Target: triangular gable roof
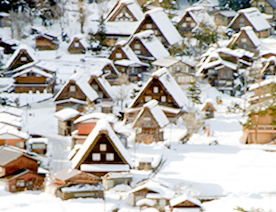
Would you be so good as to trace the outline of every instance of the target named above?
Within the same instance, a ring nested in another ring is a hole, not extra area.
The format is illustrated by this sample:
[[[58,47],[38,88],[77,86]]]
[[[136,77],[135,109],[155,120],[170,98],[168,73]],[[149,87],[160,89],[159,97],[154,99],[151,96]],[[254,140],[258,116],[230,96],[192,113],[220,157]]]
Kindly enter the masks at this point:
[[[165,13],[162,8],[155,8],[145,13],[145,17],[144,20],[148,15],[156,25],[164,37],[170,45],[176,44],[177,43],[183,40],[183,39],[168,17]],[[140,24],[144,23],[143,22],[143,19],[142,21]]]
[[[190,15],[196,23],[197,24],[203,23],[207,23],[208,25],[215,26],[215,24],[213,20],[210,15],[206,12],[205,8],[201,6],[193,6],[195,7],[190,7],[186,9],[184,14],[181,19],[185,16],[186,13],[189,13]]]
[[[73,43],[78,41],[83,47],[84,49],[88,49],[90,46],[88,42],[86,40],[83,34],[79,34],[75,35],[70,43],[69,42],[69,47],[67,48],[70,48]]]
[[[52,78],[53,76],[53,75],[46,72],[36,67],[30,67],[32,68],[28,68],[20,72],[16,73],[13,75],[11,76],[14,78],[18,77],[31,72],[34,73],[35,73],[47,78]]]
[[[180,108],[184,107],[188,104],[188,100],[186,96],[180,87],[175,80],[168,71],[167,68],[162,68],[158,70],[154,72],[153,72],[151,77],[138,94],[131,103],[129,107],[129,108],[133,107],[139,99],[140,95],[144,94],[145,90],[152,81],[154,78],[159,80],[159,81],[166,89],[168,93],[172,98],[178,106]]]
[[[197,199],[190,197],[186,196],[188,195],[182,194],[184,195],[181,195],[170,200],[170,206],[174,207],[179,205],[180,204],[185,202],[186,201],[187,201],[193,204],[197,207],[201,207],[201,202]]]
[[[176,58],[163,57],[165,58],[161,58],[153,62],[152,61],[152,65],[164,67],[168,68],[169,67],[181,61],[182,60],[180,60]]]
[[[135,127],[137,122],[145,111],[148,110],[152,115],[159,127],[162,128],[169,124],[169,121],[167,117],[160,107],[159,108],[158,101],[156,100],[152,100],[147,103],[143,105],[143,109],[140,111],[135,120],[133,124],[133,127]]]
[[[0,140],[2,137],[6,137],[4,136],[9,135],[13,137],[25,139],[25,140],[28,139],[29,135],[27,133],[23,132],[11,127],[6,127],[8,128],[4,128],[0,130]]]
[[[93,73],[91,76],[89,81],[91,82],[91,80],[95,80],[98,85],[105,91],[109,98],[113,99],[114,98],[114,94],[112,88],[110,84],[102,74],[102,72],[99,76],[99,73]]]
[[[150,53],[155,59],[159,59],[163,57],[167,57],[171,55],[170,54],[160,41],[157,38],[152,30],[148,30],[135,34],[134,34],[132,39],[137,38],[139,39],[144,46]],[[131,43],[131,42],[132,41],[128,42]]]
[[[105,119],[102,119],[98,121],[96,125],[88,136],[78,152],[77,153],[72,160],[72,168],[76,168],[80,166],[84,159],[85,154],[89,151],[90,147],[94,145],[99,134],[100,134],[104,131],[108,133],[106,135],[114,145],[114,148],[116,148],[120,154],[122,158],[120,159],[124,160],[131,168],[132,164],[131,159],[129,154],[113,130],[110,125]]]
[[[268,22],[260,12],[257,8],[253,7],[249,8],[247,8],[245,9],[239,10],[237,14],[233,19],[228,26],[229,27],[231,28],[232,25],[241,14],[244,14],[244,16],[251,25],[253,27],[254,31],[258,32],[270,29],[271,27],[271,26]]]
[[[18,56],[19,56],[20,52],[25,51],[26,51],[26,54],[31,58],[32,62],[35,61],[37,61],[37,58],[36,58],[34,50],[30,47],[24,44],[21,44],[12,55],[6,63],[3,68],[5,69],[9,69],[10,67]]]
[[[208,107],[211,107],[213,111],[217,111],[216,110],[212,102],[208,100],[202,105],[202,107],[201,111],[205,111]]]
[[[99,97],[95,90],[88,84],[89,76],[84,74],[76,73],[69,78],[69,79],[56,95],[54,99],[55,102],[62,93],[67,86],[67,85],[71,83],[71,81],[74,81],[77,86],[78,86],[85,96],[87,96],[90,101],[92,102],[96,100]]]
[[[108,15],[105,21],[110,21],[110,19],[114,19],[116,14],[119,14],[122,9],[124,8],[132,15],[135,20],[133,21],[138,21],[142,19],[143,17],[143,13],[139,4],[134,0],[120,0],[122,1],[118,1],[118,2]]]

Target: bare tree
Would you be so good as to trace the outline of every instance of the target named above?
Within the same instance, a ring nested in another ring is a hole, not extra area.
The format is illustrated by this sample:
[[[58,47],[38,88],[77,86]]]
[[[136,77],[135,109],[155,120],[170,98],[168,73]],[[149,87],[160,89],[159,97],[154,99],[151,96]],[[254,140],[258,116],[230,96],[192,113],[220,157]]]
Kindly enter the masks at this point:
[[[87,17],[87,14],[85,9],[83,0],[79,0],[78,4],[79,10],[79,19],[81,32],[83,35],[84,31],[84,24]]]
[[[117,91],[115,95],[115,99],[120,106],[121,108],[121,110],[123,110],[124,102],[127,98],[129,94],[129,91],[126,85],[124,84],[121,85],[116,88],[119,88],[115,91]]]
[[[181,116],[183,120],[183,123],[186,127],[187,131],[186,135],[181,138],[180,140],[183,143],[187,142],[194,133],[195,133],[203,126],[204,122],[200,115],[196,112],[187,112],[189,113],[185,113]]]

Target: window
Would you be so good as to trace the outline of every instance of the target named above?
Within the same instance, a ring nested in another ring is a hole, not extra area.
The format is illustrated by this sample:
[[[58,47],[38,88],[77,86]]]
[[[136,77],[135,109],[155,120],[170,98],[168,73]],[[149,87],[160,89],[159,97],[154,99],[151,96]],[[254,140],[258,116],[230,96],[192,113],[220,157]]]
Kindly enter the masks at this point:
[[[159,87],[155,86],[153,88],[153,93],[158,93],[159,91]]]
[[[16,182],[16,186],[19,187],[24,187],[25,185],[25,181],[23,180],[17,180]]]
[[[92,156],[92,160],[95,161],[100,161],[101,159],[101,154],[99,153],[93,153]]]
[[[161,96],[161,102],[166,102],[166,96]]]
[[[115,59],[121,59],[122,57],[122,53],[116,53],[115,57],[117,58]]]
[[[133,51],[136,53],[134,54],[141,54],[141,52],[142,51],[138,50]]]
[[[76,88],[75,85],[71,85],[70,88],[70,92],[76,92]]]
[[[106,156],[106,160],[109,161],[113,161],[114,159],[114,153],[107,153]]]
[[[182,27],[187,27],[187,23],[182,23]]]
[[[138,49],[139,51],[140,47],[140,44],[138,43],[134,45],[134,49]]]
[[[147,122],[151,121],[151,118],[149,117],[145,117],[144,116],[143,121]]]
[[[146,29],[152,29],[152,24],[151,23],[147,23],[146,25]]]
[[[191,17],[186,17],[186,21],[191,21]]]
[[[107,147],[106,144],[100,144],[100,151],[106,151]]]
[[[246,43],[247,41],[247,39],[246,38],[242,38],[241,41],[242,43]]]
[[[191,23],[191,27],[195,27],[195,23]]]
[[[20,148],[24,148],[24,142],[19,142],[15,143],[15,146]]]
[[[151,96],[145,96],[145,102],[149,102],[152,98]]]
[[[74,45],[75,48],[79,48],[79,46],[80,46],[78,42],[75,42]]]
[[[23,57],[25,56],[21,57],[21,61],[27,61],[27,57]]]
[[[273,71],[274,69],[273,65],[272,67],[271,65],[269,68],[270,71]]]
[[[98,85],[96,84],[92,84],[92,88],[95,90],[98,90]]]
[[[241,24],[242,23],[244,22],[244,18],[242,16],[240,19]]]

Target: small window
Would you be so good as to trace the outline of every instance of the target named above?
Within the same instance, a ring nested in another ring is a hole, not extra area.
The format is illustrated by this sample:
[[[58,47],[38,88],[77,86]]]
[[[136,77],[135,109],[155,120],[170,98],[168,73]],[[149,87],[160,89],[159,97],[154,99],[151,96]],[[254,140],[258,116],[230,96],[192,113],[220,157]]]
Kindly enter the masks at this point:
[[[274,69],[274,66],[270,66],[269,69],[271,71],[275,70]]]
[[[151,121],[151,118],[149,117],[145,117],[144,116],[143,121],[147,122]]]
[[[186,21],[191,21],[191,17],[186,17]]]
[[[159,91],[159,87],[158,86],[154,86],[153,89],[153,93],[158,93]]]
[[[152,24],[151,23],[147,23],[146,25],[146,29],[152,29]]]
[[[17,180],[16,182],[16,186],[19,187],[25,187],[25,181],[23,180]]]
[[[182,23],[182,27],[187,27],[187,23]]]
[[[191,23],[191,27],[195,27],[195,23]]]
[[[136,55],[137,54],[140,55],[141,53],[141,51],[140,50],[136,50],[134,51]]]
[[[24,142],[19,142],[15,143],[15,146],[20,148],[24,148]]]
[[[138,43],[134,45],[134,49],[139,50],[140,48],[140,44]]]
[[[21,61],[27,61],[27,57],[23,57],[25,56],[21,57]]]
[[[75,85],[71,85],[70,88],[70,92],[76,92],[76,88]]]
[[[92,84],[92,88],[95,90],[98,90],[98,85],[96,84]]]
[[[100,144],[100,151],[106,151],[107,147],[106,144]]]
[[[244,18],[242,16],[240,19],[241,24],[242,23],[244,22]]]
[[[106,156],[106,160],[109,161],[113,161],[114,159],[114,153],[107,153]]]
[[[92,156],[92,160],[95,161],[100,161],[101,159],[101,154],[99,153],[93,153]]]
[[[75,48],[79,48],[79,46],[80,46],[78,42],[75,42],[74,45]]]
[[[166,96],[161,96],[161,102],[166,102],[167,98],[166,100]]]
[[[145,102],[149,102],[152,98],[151,96],[145,96]]]
[[[116,53],[115,57],[117,58],[115,59],[121,59],[122,57],[122,53]]]
[[[241,41],[242,43],[246,43],[247,41],[247,39],[246,38],[242,38]]]

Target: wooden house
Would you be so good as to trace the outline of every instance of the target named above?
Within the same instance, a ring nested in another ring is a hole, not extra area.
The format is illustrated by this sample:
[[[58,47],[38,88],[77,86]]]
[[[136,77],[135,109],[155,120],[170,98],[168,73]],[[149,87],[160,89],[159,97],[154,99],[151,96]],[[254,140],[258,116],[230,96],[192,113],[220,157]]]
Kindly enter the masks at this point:
[[[59,45],[59,42],[57,37],[53,35],[51,35],[47,33],[43,34],[41,34],[35,37],[36,45],[36,49],[41,50],[54,50],[58,49]]]
[[[64,200],[75,198],[104,198],[104,189],[100,182],[101,178],[96,176],[92,174],[86,173],[76,169],[69,168],[65,168],[57,172],[50,176],[50,180],[45,189],[45,192],[52,194]]]
[[[205,209],[201,206],[201,202],[197,199],[192,197],[188,197],[187,195],[180,195],[170,200],[170,204],[167,206],[165,211],[168,212],[182,212],[180,211],[187,212],[203,212],[204,210]]]
[[[9,13],[4,12],[0,12],[0,27],[9,27],[11,26],[11,22]]]
[[[15,69],[23,65],[36,61],[36,58],[34,54],[34,50],[30,47],[26,45],[23,44],[19,46],[6,63],[2,68],[3,70],[8,71]]]
[[[261,73],[264,79],[266,79],[266,78],[274,76],[276,73],[276,56],[274,56],[270,57],[270,58],[263,61],[263,66],[261,70]]]
[[[202,24],[212,27],[210,28],[214,28],[216,27],[214,22],[210,15],[207,12],[204,7],[200,6],[196,6],[198,7],[190,7],[186,9],[184,13],[180,19],[177,23],[177,28],[180,34],[184,37],[189,33],[191,33],[194,28],[202,25]]]
[[[16,42],[12,41],[4,41],[2,37],[0,37],[0,47],[3,47],[4,49],[4,54],[10,54],[14,53],[14,50],[15,52],[17,46]]]
[[[268,14],[273,16],[273,21],[275,21],[276,19],[276,1],[274,0],[251,0],[250,3],[252,7],[254,7],[258,8],[261,13],[263,13]]]
[[[18,130],[12,127],[5,127],[0,130],[0,146],[5,145],[7,145],[17,147],[23,149],[25,149],[26,145],[26,142],[29,137],[30,136],[26,133]]]
[[[109,13],[106,18],[105,20],[109,22],[131,22],[140,21],[143,17],[143,13],[140,6],[136,1],[137,0],[121,0],[117,2],[117,3]]]
[[[26,149],[37,154],[41,155],[45,155],[47,153],[47,149],[49,141],[49,139],[41,135],[35,134],[31,134],[29,139],[28,139],[26,143],[27,147]]]
[[[116,81],[119,75],[119,73],[117,69],[112,60],[105,58],[97,58],[95,62],[99,69],[98,70],[102,71],[104,78],[108,81],[110,85],[112,85],[116,84]]]
[[[153,66],[155,71],[161,68],[167,68],[169,72],[174,78],[179,85],[184,85],[190,83],[194,78],[195,67],[194,63],[190,63],[189,61],[182,60],[175,58],[164,57],[157,60],[152,63]]]
[[[168,17],[165,13],[162,8],[155,8],[145,13],[144,18],[140,23],[136,30],[135,30],[134,34],[147,30],[152,30],[157,38],[158,38],[165,47],[168,47],[175,44],[183,40],[181,36]]]
[[[274,95],[272,91],[275,89],[276,82],[274,78],[267,79],[262,81],[258,83],[253,84],[249,87],[249,91],[255,92],[254,94],[248,101],[250,104],[246,111],[247,119],[243,126],[243,136],[241,137],[241,141],[246,144],[269,144],[267,143],[275,144],[276,135],[276,131],[274,123],[276,119],[274,111],[275,105],[271,99]]]
[[[258,38],[264,38],[268,37],[271,33],[271,26],[265,18],[260,12],[257,8],[251,7],[252,8],[243,9],[239,10],[237,14],[232,20],[228,26],[228,28],[230,28],[237,32],[239,32],[240,29],[245,26],[251,26],[256,34]]]
[[[56,105],[56,111],[58,111],[66,107],[70,107],[75,109],[81,112],[85,110],[85,106],[87,105],[91,105],[95,100],[99,98],[98,94],[94,90],[89,84],[88,82],[90,78],[90,76],[88,75],[76,73],[77,74],[72,75],[69,79],[56,95],[54,98],[54,101]]]
[[[0,150],[0,171],[1,181],[5,183],[7,191],[14,192],[28,190],[41,190],[45,178],[37,173],[38,167],[38,161],[31,156],[15,148],[7,147],[2,147]]]
[[[41,93],[53,93],[55,84],[55,78],[56,80],[55,74],[51,73],[48,73],[38,68],[34,67],[30,68],[28,68],[20,72],[15,73],[15,74],[11,76],[15,79],[14,86],[15,93],[27,93],[31,92],[35,93],[38,91]]]
[[[170,54],[163,45],[157,38],[152,30],[147,30],[133,35],[131,40],[128,42],[130,47],[140,60],[141,61],[146,63],[150,63],[156,60],[164,57],[168,57]]]
[[[137,0],[119,0],[114,6],[107,16],[104,23],[105,23],[106,32],[106,44],[110,46],[113,46],[118,40],[123,39],[127,39],[133,32],[136,28],[140,21],[144,17],[142,9],[136,1]]]
[[[214,18],[214,21],[217,26],[228,26],[234,17],[236,16],[237,12],[232,10],[231,11],[227,10],[222,10],[220,11],[219,11],[213,14]]]
[[[105,189],[108,190],[111,188],[115,187],[117,185],[122,185],[122,184],[130,186],[129,185],[131,184],[132,180],[132,174],[129,172],[112,172],[105,174],[102,178],[102,183]]]
[[[94,128],[76,154],[71,160],[72,162],[72,168],[79,169],[79,170],[94,174],[98,176],[102,176],[109,172],[122,172],[129,171],[132,166],[132,163],[129,154],[113,130],[110,125],[105,119],[99,120]]]
[[[83,144],[86,139],[96,125],[97,121],[98,121],[103,118],[108,120],[108,122],[112,125],[117,120],[115,116],[112,114],[108,114],[96,112],[92,112],[94,113],[91,113],[83,115],[74,121],[74,125],[78,126],[77,127],[77,130],[73,134],[72,136],[74,144]]]
[[[152,180],[147,180],[141,182],[134,187],[129,193],[128,201],[131,206],[137,206],[138,201],[143,199],[152,200],[154,203],[153,207],[154,207],[160,211],[165,211],[165,206],[169,204],[169,201],[173,198],[175,193],[167,187],[159,183]]]
[[[207,100],[203,105],[201,109],[202,113],[203,111],[205,115],[205,118],[214,118],[214,112],[216,112],[216,110],[214,106],[211,101]]]
[[[253,30],[251,26],[245,26],[247,27],[242,27],[238,33],[232,36],[232,37],[228,45],[226,46],[229,48],[234,48],[232,49],[239,48],[244,49],[248,51],[255,52],[253,53],[258,54],[258,48],[261,44],[261,43],[255,32]]]
[[[68,49],[67,49],[70,54],[85,54],[90,47],[90,46],[83,35],[75,35],[71,41],[69,45]]]
[[[134,121],[133,126],[134,129],[136,129],[136,142],[149,144],[149,143],[162,141],[164,140],[163,136],[163,132],[162,130],[165,126],[169,124],[169,120],[159,106],[157,100],[152,100],[143,105],[143,107],[139,113]]]
[[[132,101],[129,106],[125,114],[124,120],[125,119],[127,123],[133,122],[145,103],[146,103],[153,99],[157,100],[159,103],[159,105],[170,121],[174,120],[179,114],[185,112],[185,108],[188,103],[188,99],[180,87],[175,80],[171,75],[166,68],[162,68],[157,71],[153,72],[151,77],[136,96]]]
[[[58,120],[58,134],[60,135],[67,136],[71,136],[73,131],[77,129],[77,126],[73,122],[81,116],[81,113],[75,109],[71,108],[63,108],[55,113],[55,116]]]

